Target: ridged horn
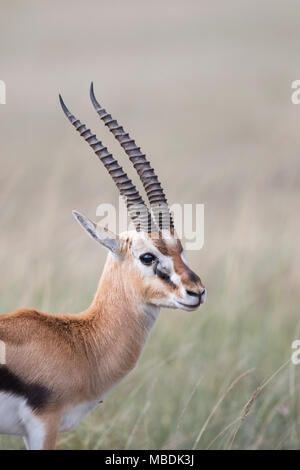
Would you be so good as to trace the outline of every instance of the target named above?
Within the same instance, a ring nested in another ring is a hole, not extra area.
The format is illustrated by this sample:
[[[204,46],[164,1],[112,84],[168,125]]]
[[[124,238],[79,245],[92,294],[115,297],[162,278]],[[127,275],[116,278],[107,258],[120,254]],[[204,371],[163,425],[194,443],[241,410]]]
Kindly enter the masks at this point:
[[[140,178],[145,190],[156,222],[160,229],[172,229],[174,226],[172,217],[168,205],[167,199],[165,195],[160,182],[145,154],[141,152],[140,147],[137,147],[136,143],[124,129],[100,104],[97,100],[94,93],[93,83],[92,81],[90,88],[90,97],[94,107],[100,118],[118,141],[125,151],[137,172]]]
[[[120,194],[126,199],[126,203],[129,214],[137,230],[141,230],[149,232],[155,231],[155,224],[148,209],[148,208],[134,185],[117,161],[108,150],[87,127],[83,124],[69,111],[60,94],[59,96],[60,104],[66,116],[71,123],[93,150],[105,167],[108,172],[111,176],[119,190]]]

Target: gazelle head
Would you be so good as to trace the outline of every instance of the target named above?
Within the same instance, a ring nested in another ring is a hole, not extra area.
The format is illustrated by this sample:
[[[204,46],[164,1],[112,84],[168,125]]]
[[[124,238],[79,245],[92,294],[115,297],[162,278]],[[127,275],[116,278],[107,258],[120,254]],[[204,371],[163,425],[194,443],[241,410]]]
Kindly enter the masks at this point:
[[[150,205],[150,211],[136,188],[118,163],[91,131],[71,114],[60,96],[60,101],[65,114],[80,134],[91,146],[114,180],[121,194],[125,199],[129,215],[135,226],[135,230],[125,232],[119,235],[113,234],[106,228],[99,226],[77,211],[73,211],[74,216],[91,237],[107,248],[111,253],[108,259],[109,266],[125,279],[129,289],[143,304],[159,307],[179,308],[185,310],[194,310],[206,301],[206,291],[198,275],[193,272],[188,266],[181,241],[177,238],[172,218],[165,195],[154,171],[146,157],[115,119],[102,108],[95,97],[92,83],[90,93],[92,102],[100,118],[113,134],[125,151],[137,171],[146,192]]]

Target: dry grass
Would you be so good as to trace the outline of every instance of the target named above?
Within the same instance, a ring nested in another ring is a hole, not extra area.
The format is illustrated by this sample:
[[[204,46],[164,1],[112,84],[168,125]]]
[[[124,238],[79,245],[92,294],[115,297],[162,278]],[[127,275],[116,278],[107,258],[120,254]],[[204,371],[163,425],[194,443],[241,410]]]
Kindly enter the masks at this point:
[[[299,448],[299,371],[289,363],[258,394],[254,392],[291,356],[291,342],[299,337],[299,246],[300,108],[290,103],[291,81],[298,78],[299,35],[299,5],[297,1],[189,2],[112,2],[90,1],[86,7],[80,2],[22,2],[18,0],[2,5],[0,19],[1,75],[7,86],[7,104],[0,106],[1,132],[0,258],[1,262],[0,312],[9,312],[21,306],[34,306],[45,310],[78,312],[90,302],[103,266],[105,253],[83,234],[70,215],[74,208],[93,216],[99,202],[117,202],[117,194],[108,177],[86,147],[73,132],[59,109],[57,95],[61,92],[70,108],[97,130],[131,172],[119,149],[97,119],[88,99],[88,84],[93,78],[99,98],[134,135],[150,156],[168,190],[170,202],[205,202],[205,248],[198,253],[190,253],[191,263],[208,286],[208,303],[196,313],[162,311],[137,369],[112,393],[101,407],[81,423],[74,432],[60,436],[59,448],[226,448]],[[18,438],[0,437],[0,448],[21,448],[24,444]],[[249,368],[254,371],[236,382]]]

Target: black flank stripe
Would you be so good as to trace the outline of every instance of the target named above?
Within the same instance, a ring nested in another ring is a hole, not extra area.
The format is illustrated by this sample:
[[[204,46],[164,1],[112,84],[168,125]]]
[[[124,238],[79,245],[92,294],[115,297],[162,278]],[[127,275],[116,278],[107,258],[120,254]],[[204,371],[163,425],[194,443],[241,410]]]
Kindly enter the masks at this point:
[[[27,383],[22,380],[8,369],[7,366],[0,366],[0,392],[5,392],[9,393],[26,398],[28,403],[32,409],[40,409],[45,407],[50,400],[51,392],[45,387],[41,385],[34,383]]]

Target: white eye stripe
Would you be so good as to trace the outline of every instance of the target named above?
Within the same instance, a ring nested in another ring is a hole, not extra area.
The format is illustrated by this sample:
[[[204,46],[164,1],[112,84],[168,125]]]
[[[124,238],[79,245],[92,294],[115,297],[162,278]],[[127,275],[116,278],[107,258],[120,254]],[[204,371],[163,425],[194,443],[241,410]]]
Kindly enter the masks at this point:
[[[186,257],[185,250],[183,250],[183,252],[181,254],[181,258],[185,265],[186,264],[188,267],[189,265],[189,263]]]

